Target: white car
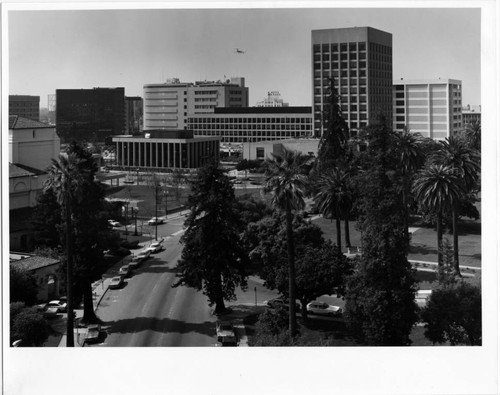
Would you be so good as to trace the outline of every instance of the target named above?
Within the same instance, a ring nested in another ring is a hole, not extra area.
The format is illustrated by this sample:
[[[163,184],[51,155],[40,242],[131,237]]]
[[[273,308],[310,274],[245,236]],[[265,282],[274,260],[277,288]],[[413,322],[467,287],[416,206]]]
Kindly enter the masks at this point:
[[[131,267],[127,264],[122,266],[121,266],[119,270],[119,275],[123,277],[125,277],[129,276],[131,269]]]
[[[112,278],[109,284],[109,288],[112,289],[117,289],[121,287],[123,283],[123,279],[121,276],[117,276]]]
[[[137,257],[140,258],[142,262],[143,261],[149,258],[151,253],[151,251],[147,249],[140,251]]]
[[[148,222],[149,225],[154,225],[163,224],[164,222],[164,220],[162,218],[158,217],[152,217]]]
[[[133,256],[129,262],[128,263],[129,267],[132,269],[136,268],[136,267],[140,266],[141,262],[142,262],[142,258],[138,256]]]
[[[121,227],[122,225],[118,222],[114,220],[108,220],[108,223],[113,227]]]
[[[47,303],[47,305],[45,307],[47,310],[51,308],[56,308],[58,313],[61,313],[66,312],[67,308],[67,304],[64,302],[58,300],[54,300]]]
[[[313,314],[331,316],[342,316],[342,307],[330,305],[324,302],[318,301],[314,301],[307,304],[307,311],[309,314]]]
[[[164,248],[163,247],[161,244],[162,243],[157,241],[152,243],[151,244],[147,249],[148,250],[152,253],[155,253],[160,251]]]

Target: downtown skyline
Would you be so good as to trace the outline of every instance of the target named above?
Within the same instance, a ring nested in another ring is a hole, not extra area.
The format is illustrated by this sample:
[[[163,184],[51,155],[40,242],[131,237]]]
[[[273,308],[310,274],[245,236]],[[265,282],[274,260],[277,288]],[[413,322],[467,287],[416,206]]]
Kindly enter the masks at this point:
[[[244,77],[249,88],[249,105],[254,106],[267,95],[267,91],[279,91],[290,106],[311,106],[311,31],[317,29],[362,26],[370,26],[393,35],[393,80],[450,78],[463,80],[463,104],[481,105],[481,50],[481,21],[480,8],[464,9],[387,9],[348,8],[309,9],[287,8],[282,9],[214,9],[110,10],[10,11],[9,16],[9,94],[26,94],[40,96],[40,107],[47,107],[47,95],[54,93],[56,89],[86,89],[96,87],[124,87],[127,96],[143,96],[143,84],[164,82],[169,78],[175,77],[185,82],[219,80],[236,76]],[[237,53],[236,48],[242,49],[246,53]]]

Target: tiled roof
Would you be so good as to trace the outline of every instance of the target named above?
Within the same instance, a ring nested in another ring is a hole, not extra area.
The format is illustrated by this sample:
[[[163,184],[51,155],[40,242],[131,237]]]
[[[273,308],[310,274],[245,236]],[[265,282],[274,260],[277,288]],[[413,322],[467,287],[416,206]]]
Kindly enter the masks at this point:
[[[24,270],[31,271],[39,269],[45,267],[57,264],[61,261],[56,259],[40,256],[31,256],[18,260],[11,260],[11,266]]]
[[[21,117],[17,115],[10,115],[9,118],[9,129],[20,129],[43,128],[54,128],[54,126],[49,124]]]
[[[36,176],[46,174],[46,172],[42,170],[30,167],[22,164],[16,163],[9,163],[9,178],[12,178],[26,176],[32,175],[30,176]]]

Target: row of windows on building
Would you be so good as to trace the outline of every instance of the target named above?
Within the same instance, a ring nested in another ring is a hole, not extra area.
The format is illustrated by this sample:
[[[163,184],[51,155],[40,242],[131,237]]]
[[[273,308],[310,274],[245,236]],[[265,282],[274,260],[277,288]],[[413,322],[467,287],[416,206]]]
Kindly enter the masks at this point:
[[[199,130],[306,130],[310,129],[310,124],[294,125],[283,125],[285,124],[277,125],[273,124],[269,125],[266,124],[260,125],[255,124],[251,125],[233,124],[229,125],[223,124],[224,125],[210,124],[201,124],[192,123],[188,127],[194,131]]]
[[[330,53],[347,52],[366,51],[366,42],[351,42],[349,43],[333,43],[317,44],[313,45],[313,52],[315,55],[319,53]],[[369,43],[369,47],[370,51],[374,51],[378,53],[391,56],[392,54],[392,47],[380,44],[374,43]]]
[[[205,124],[210,123],[214,124],[215,123],[219,124],[222,123],[229,123],[234,124],[239,123],[248,124],[246,123],[266,124],[270,124],[274,123],[276,124],[283,123],[287,124],[294,123],[311,123],[311,117],[283,118],[264,118],[260,117],[250,118],[211,118],[201,117],[199,118],[189,118],[188,123],[201,123]]]

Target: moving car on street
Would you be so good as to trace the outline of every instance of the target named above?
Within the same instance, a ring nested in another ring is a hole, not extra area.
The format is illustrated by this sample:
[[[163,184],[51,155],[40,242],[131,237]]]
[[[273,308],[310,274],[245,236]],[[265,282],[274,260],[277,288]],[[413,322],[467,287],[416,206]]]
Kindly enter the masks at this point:
[[[109,288],[112,289],[119,289],[123,284],[123,280],[122,276],[116,276],[112,278],[109,284]]]
[[[330,305],[324,302],[318,301],[314,301],[307,304],[307,311],[309,314],[313,314],[331,316],[342,316],[342,307]]]
[[[162,218],[158,217],[153,217],[148,221],[148,225],[154,225],[163,224],[164,222],[164,220]]]

